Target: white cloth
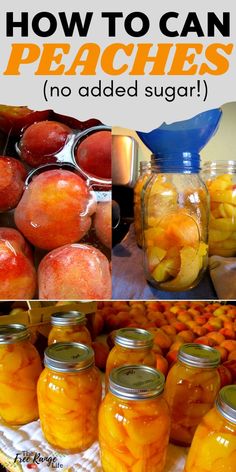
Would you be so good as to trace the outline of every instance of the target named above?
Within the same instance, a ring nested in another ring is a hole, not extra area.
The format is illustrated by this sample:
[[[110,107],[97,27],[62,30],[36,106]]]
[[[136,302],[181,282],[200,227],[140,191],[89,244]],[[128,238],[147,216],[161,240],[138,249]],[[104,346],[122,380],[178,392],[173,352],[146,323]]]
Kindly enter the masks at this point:
[[[222,300],[236,300],[236,258],[232,257],[227,258],[219,256],[211,256],[209,259],[209,266],[211,278],[215,289],[219,299]]]

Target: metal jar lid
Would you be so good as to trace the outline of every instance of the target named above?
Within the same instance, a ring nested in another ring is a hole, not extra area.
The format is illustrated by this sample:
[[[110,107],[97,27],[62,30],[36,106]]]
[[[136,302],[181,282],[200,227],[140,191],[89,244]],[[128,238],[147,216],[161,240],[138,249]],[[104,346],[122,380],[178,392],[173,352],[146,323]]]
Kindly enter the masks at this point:
[[[153,345],[153,340],[154,338],[152,334],[146,330],[138,328],[123,328],[116,331],[114,339],[115,344],[117,344],[120,346],[127,348],[134,349],[138,349],[151,348]]]
[[[62,312],[54,313],[51,317],[51,322],[53,326],[71,326],[84,324],[86,323],[86,319],[85,314],[80,312],[74,311],[68,311],[66,312]]]
[[[229,385],[224,387],[220,390],[215,403],[218,410],[226,419],[236,424],[236,385]]]
[[[181,346],[178,353],[178,359],[185,364],[192,367],[206,368],[217,367],[220,362],[220,355],[219,351],[208,346],[195,343],[188,343]]]
[[[25,340],[29,338],[30,334],[28,329],[25,325],[21,324],[10,324],[8,325],[1,325],[0,328],[0,344],[9,344]]]
[[[60,372],[77,372],[85,370],[92,366],[94,363],[94,353],[91,347],[80,343],[61,342],[50,345],[45,351],[44,356],[44,362],[45,366],[55,371]]]
[[[140,400],[154,398],[161,394],[164,388],[165,378],[161,372],[154,368],[141,365],[128,365],[119,367],[112,370],[109,377],[109,389],[111,393],[120,398],[128,400]]]

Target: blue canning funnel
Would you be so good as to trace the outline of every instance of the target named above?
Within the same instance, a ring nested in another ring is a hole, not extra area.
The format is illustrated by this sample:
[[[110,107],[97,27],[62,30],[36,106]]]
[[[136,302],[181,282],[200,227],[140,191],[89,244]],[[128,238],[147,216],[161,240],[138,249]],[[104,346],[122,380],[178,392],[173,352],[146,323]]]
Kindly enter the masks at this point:
[[[161,172],[178,172],[195,173],[200,170],[200,151],[207,143],[215,133],[218,127],[222,113],[221,109],[213,109],[199,114],[190,119],[169,124],[164,123],[159,127],[149,132],[136,131],[138,135],[143,142],[150,150],[154,156]]]

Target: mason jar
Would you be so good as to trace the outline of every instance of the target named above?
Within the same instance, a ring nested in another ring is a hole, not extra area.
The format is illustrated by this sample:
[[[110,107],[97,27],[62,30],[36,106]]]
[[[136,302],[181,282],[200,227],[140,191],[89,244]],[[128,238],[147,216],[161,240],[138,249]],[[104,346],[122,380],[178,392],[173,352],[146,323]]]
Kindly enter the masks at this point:
[[[56,343],[49,346],[45,352],[45,367],[38,381],[38,397],[40,421],[43,434],[50,445],[57,450],[63,451],[67,453],[75,453],[83,451],[89,448],[97,438],[98,420],[98,410],[101,399],[101,382],[100,373],[94,365],[94,354],[91,347],[78,343]]]
[[[236,468],[236,385],[230,385],[221,389],[217,398],[214,408],[207,413],[202,420],[195,433],[191,447],[189,451],[185,468],[185,472],[235,472]]]
[[[203,167],[202,176],[206,183],[210,197],[210,209],[209,232],[209,254],[228,257],[236,255],[236,161],[225,161],[221,160],[216,162],[207,162]]]
[[[114,337],[114,343],[115,345],[111,350],[108,356],[106,366],[106,377],[105,375],[106,389],[108,385],[109,375],[112,369],[123,365],[130,364],[144,365],[152,367],[156,367],[156,357],[152,350],[154,337],[151,333],[143,329],[137,328],[123,328],[116,331]]]
[[[172,291],[181,291],[190,289],[198,284],[207,267],[208,259],[208,193],[205,185],[199,175],[199,154],[187,153],[175,153],[152,157],[151,176],[143,188],[143,204],[142,208],[144,233],[144,263],[146,278],[148,282],[159,290]]]
[[[170,408],[171,422],[171,427],[170,440],[174,443],[181,446],[188,446],[190,445],[196,429],[202,418],[212,407],[216,397],[220,388],[220,379],[217,368],[220,362],[220,353],[213,348],[195,343],[188,343],[180,347],[178,355],[178,362],[172,366],[167,376],[165,390],[165,397]]]
[[[49,334],[48,339],[48,345],[58,342],[77,342],[88,345],[91,345],[92,342],[90,334],[86,326],[86,318],[85,314],[75,311],[69,311],[67,312],[61,312],[55,313],[51,316],[51,320],[52,328]]]
[[[164,375],[155,369],[147,366],[127,365],[112,370],[109,379],[109,390],[101,405],[99,413],[99,441],[103,472],[126,471],[160,472],[164,470],[167,447],[169,439],[170,421],[168,406],[162,394],[164,386]]]
[[[26,326],[19,324],[0,325],[0,416],[2,421],[10,425],[21,425],[36,420],[38,416],[37,389],[37,381],[42,370],[42,366],[39,354],[36,349],[29,340],[30,334]]]
[[[136,241],[139,247],[143,247],[143,241],[142,220],[141,197],[143,188],[150,174],[151,168],[151,163],[148,161],[141,161],[140,164],[140,172],[139,177],[136,182],[134,189],[134,227],[135,231]]]

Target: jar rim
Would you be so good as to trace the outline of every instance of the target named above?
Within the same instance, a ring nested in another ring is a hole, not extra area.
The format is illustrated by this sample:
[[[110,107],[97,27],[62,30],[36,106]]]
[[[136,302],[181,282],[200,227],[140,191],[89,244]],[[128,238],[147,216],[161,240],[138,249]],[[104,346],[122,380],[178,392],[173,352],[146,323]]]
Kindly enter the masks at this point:
[[[163,373],[154,368],[142,365],[136,365],[133,364],[129,365],[121,366],[112,370],[109,377],[109,383],[108,388],[111,393],[117,397],[126,400],[143,400],[152,399],[158,396],[163,392],[165,381]]]
[[[202,344],[194,343],[186,343],[181,346],[178,353],[178,360],[187,365],[192,367],[203,368],[210,368],[217,367],[220,362],[220,353],[215,349],[211,347]]]
[[[16,324],[1,325],[0,328],[0,344],[10,344],[21,341],[26,340],[29,338],[30,334],[29,330],[26,325],[22,324],[20,324],[14,323]]]
[[[65,312],[61,312],[53,313],[51,316],[51,324],[54,326],[71,326],[85,324],[86,322],[86,317],[84,313],[77,311],[69,311]]]
[[[236,385],[227,385],[220,390],[216,399],[215,405],[220,414],[226,418],[227,420],[232,422],[236,424]]]
[[[154,338],[153,334],[148,331],[141,328],[122,328],[117,330],[114,337],[114,343],[120,346],[131,349],[139,349],[150,348],[153,346],[153,342]]]
[[[44,365],[49,368],[57,372],[77,372],[85,370],[94,365],[94,352],[91,347],[81,343],[71,342],[61,342],[52,344],[46,348],[44,355]]]

